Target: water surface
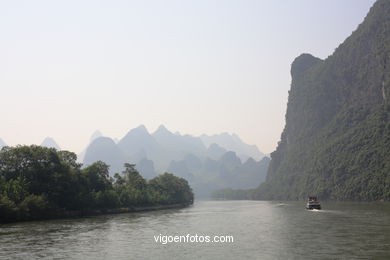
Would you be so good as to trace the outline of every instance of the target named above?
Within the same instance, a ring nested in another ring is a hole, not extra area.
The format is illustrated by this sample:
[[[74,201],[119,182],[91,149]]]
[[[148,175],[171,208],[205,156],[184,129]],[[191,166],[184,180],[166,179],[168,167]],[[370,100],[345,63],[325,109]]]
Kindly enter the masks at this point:
[[[0,259],[152,259],[336,259],[368,259],[377,258],[390,259],[390,205],[386,203],[342,203],[326,202],[322,203],[324,211],[305,211],[303,202],[231,201],[199,201],[189,208],[149,212],[98,216],[85,218],[29,222],[0,225]],[[156,243],[154,237],[161,235],[229,235],[234,237],[234,243],[166,243],[168,244]]]

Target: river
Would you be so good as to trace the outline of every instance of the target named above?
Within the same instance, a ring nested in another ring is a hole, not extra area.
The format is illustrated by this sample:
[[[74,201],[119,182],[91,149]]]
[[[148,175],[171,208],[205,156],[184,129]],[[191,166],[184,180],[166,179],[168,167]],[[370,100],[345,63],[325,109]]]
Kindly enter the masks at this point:
[[[377,259],[390,259],[390,203],[380,203],[322,202],[322,211],[305,211],[303,202],[237,201],[199,201],[187,208],[147,212],[106,215],[82,218],[26,222],[0,225],[0,259],[179,259]],[[226,243],[208,242],[190,242],[195,239],[202,240],[208,235],[212,241],[215,235]],[[176,234],[182,242],[162,243],[167,240],[173,239]],[[188,243],[183,239],[189,239]]]

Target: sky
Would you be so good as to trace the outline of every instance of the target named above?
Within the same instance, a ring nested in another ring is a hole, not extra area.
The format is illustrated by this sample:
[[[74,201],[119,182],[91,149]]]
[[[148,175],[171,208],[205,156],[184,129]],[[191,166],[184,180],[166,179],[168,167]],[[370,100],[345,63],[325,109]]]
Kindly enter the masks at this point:
[[[290,86],[290,66],[295,57],[303,53],[309,53],[323,59],[329,56],[362,22],[374,0],[287,0],[283,1],[261,0],[127,0],[41,1],[0,0],[0,136],[8,145],[25,144],[40,144],[46,136],[53,137],[62,148],[79,153],[86,147],[93,132],[99,129],[106,137],[121,138],[131,129],[143,124],[152,132],[162,124],[172,131],[192,135],[225,133],[237,133],[245,142],[257,145],[262,152],[269,153],[275,149],[284,126],[288,94]]]

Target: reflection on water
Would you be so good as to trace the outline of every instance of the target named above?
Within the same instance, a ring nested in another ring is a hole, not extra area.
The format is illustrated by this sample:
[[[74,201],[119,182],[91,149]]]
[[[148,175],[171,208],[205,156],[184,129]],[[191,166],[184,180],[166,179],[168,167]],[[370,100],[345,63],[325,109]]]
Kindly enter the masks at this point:
[[[32,259],[36,258],[57,259],[181,259],[243,259],[247,258],[264,259],[325,259],[344,258],[351,259],[390,258],[390,205],[386,203],[323,203],[324,211],[305,211],[303,202],[232,201],[202,201],[189,208],[173,210],[100,216],[84,218],[30,222],[0,225],[0,259]],[[154,242],[154,236],[165,235],[233,235],[234,243],[227,244],[213,243],[169,243],[165,245]]]

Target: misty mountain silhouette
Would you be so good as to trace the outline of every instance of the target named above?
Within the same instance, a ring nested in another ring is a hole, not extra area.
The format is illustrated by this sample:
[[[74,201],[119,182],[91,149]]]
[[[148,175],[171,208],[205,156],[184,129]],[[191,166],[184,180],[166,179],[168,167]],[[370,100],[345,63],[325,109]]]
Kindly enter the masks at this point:
[[[100,137],[103,137],[103,134],[100,132],[102,131],[96,130],[91,136],[89,140],[89,142],[87,146],[81,153],[77,155],[77,160],[79,163],[83,163],[84,162],[84,158],[86,153],[86,151],[90,144],[96,139]],[[117,143],[116,141],[115,143]]]
[[[242,164],[240,158],[236,156],[236,153],[232,151],[229,151],[222,155],[218,162],[221,164],[225,165],[225,167],[227,167],[232,170],[241,165]]]
[[[162,125],[152,134],[156,141],[162,146],[165,151],[169,153],[169,155],[172,159],[183,158],[186,154],[190,153],[195,155],[200,156],[204,155],[206,151],[206,148],[203,143],[200,139],[189,135],[183,135],[177,134],[179,133],[174,134],[169,131]]]
[[[119,148],[111,138],[105,137],[98,137],[90,144],[86,150],[84,161],[84,165],[89,165],[97,161],[102,161],[110,165],[110,169],[111,173],[121,172],[123,168],[123,164],[130,161],[129,157],[127,157],[125,153]]]
[[[226,187],[251,188],[260,184],[262,174],[261,167],[256,168],[257,162],[254,160],[249,163],[252,167],[244,166],[235,151],[230,151],[214,142],[207,148],[200,137],[196,137],[188,135],[182,135],[170,132],[166,127],[162,125],[154,132],[151,135],[145,126],[141,125],[136,128],[132,129],[116,144],[111,138],[103,137],[96,138],[87,148],[83,162],[88,165],[98,160],[100,160],[110,165],[110,175],[122,171],[124,162],[135,163],[136,167],[143,177],[148,179],[167,171],[184,178],[194,185],[194,190],[198,197],[210,192],[215,188]],[[228,135],[225,139],[233,139],[240,152],[244,152],[246,147],[252,147],[244,143],[235,135]],[[240,171],[245,169],[246,173],[251,170],[256,178],[250,180],[241,175]],[[249,158],[250,154],[242,154],[242,157]],[[242,176],[244,181],[238,181],[239,177]],[[256,155],[260,157],[260,151]],[[97,136],[94,132],[93,136]]]
[[[145,158],[154,158],[162,154],[163,150],[160,144],[152,137],[148,131],[145,126],[141,125],[140,126],[131,130],[118,142],[118,146],[133,162],[137,162]]]
[[[244,161],[250,157],[254,158],[255,160],[259,160],[264,157],[264,153],[260,152],[256,145],[250,145],[243,142],[238,135],[234,134],[231,135],[227,133],[221,133],[223,134],[210,135],[212,136],[205,135],[201,135],[200,138],[207,147],[211,146],[214,143],[220,146],[229,151],[235,151],[238,157],[243,161]]]
[[[96,139],[103,136],[103,134],[98,130],[97,130],[91,135],[90,139],[90,143],[91,143]]]
[[[141,160],[136,164],[136,168],[141,174],[142,172],[142,176],[147,179],[151,179],[157,176],[156,171],[155,173],[154,165],[153,161],[152,161],[145,158]]]
[[[61,150],[60,146],[58,145],[54,139],[50,137],[47,137],[42,141],[41,146],[42,146],[50,148],[54,148],[58,150]]]
[[[217,160],[222,157],[221,156],[227,152],[228,151],[224,148],[215,143],[213,143],[208,147],[207,151],[207,155],[212,159]]]

